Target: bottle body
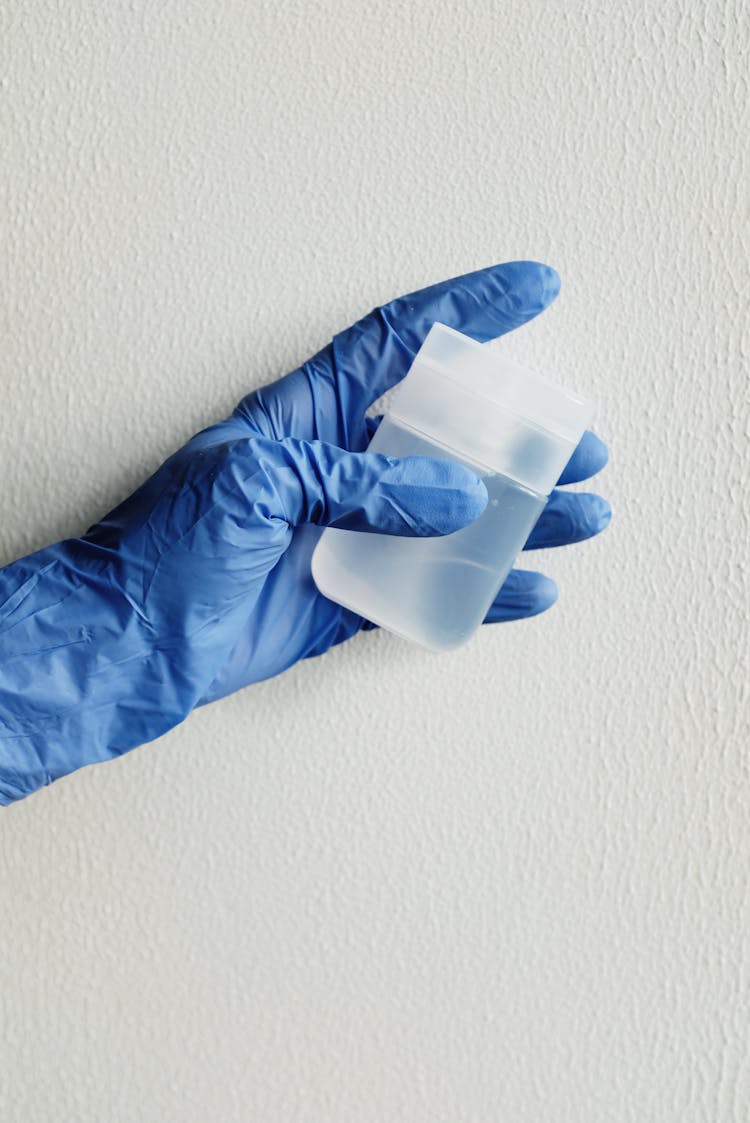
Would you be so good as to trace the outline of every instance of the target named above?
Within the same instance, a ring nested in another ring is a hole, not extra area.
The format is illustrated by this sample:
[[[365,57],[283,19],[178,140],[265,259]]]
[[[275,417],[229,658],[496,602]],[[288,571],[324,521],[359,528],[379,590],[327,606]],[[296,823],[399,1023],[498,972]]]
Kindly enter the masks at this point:
[[[486,509],[474,523],[449,535],[426,538],[411,538],[328,528],[321,537],[312,559],[313,575],[320,592],[377,624],[437,652],[463,645],[482,621],[544,507],[547,497],[522,485],[507,476],[471,461],[397,418],[385,416],[373,438],[368,450],[401,457],[417,455],[450,459],[467,464],[482,477],[490,497]]]

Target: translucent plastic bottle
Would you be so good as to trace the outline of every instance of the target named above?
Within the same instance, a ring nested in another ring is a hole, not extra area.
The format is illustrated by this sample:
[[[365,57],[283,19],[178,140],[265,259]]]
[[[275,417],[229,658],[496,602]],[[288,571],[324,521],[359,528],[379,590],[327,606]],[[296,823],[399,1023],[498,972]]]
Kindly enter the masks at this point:
[[[455,460],[470,466],[483,478],[490,498],[484,513],[470,525],[444,537],[410,538],[329,528],[324,531],[312,557],[312,573],[321,593],[385,628],[437,652],[461,646],[480,625],[541,512],[550,493],[589,422],[591,405],[537,374],[510,362],[495,349],[482,345],[443,324],[433,324],[371,442],[369,450],[399,456],[420,455]]]

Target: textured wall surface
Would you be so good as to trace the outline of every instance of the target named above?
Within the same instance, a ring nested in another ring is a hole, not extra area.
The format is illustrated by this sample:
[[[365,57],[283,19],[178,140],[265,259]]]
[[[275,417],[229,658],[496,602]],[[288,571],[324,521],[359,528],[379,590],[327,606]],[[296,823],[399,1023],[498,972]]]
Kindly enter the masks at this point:
[[[460,5],[397,2],[105,3],[0,2],[2,412],[0,562],[87,527],[196,429],[223,415],[246,390],[284,372],[373,305],[403,291],[498,260],[530,256],[555,264],[564,279],[559,303],[508,343],[511,352],[594,396],[612,460],[598,482],[616,510],[610,531],[591,543],[531,558],[559,581],[561,600],[542,618],[484,630],[469,647],[439,659],[378,632],[193,715],[181,728],[113,763],[79,773],[0,814],[0,1116],[4,1123],[157,1121],[299,1123],[745,1123],[750,1117],[750,810],[748,694],[748,61],[750,20],[740,4],[464,0]]]

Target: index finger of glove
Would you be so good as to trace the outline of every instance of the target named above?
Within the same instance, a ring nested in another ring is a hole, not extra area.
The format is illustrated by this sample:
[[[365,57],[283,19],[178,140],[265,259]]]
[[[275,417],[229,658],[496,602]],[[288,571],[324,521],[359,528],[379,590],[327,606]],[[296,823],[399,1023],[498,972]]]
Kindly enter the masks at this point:
[[[453,278],[397,298],[374,310],[351,327],[334,337],[331,358],[340,401],[349,416],[364,412],[368,406],[405,376],[416,353],[433,323],[439,321],[483,342],[498,337],[534,318],[554,300],[560,288],[559,276],[552,267],[533,261],[516,261],[493,266]]]

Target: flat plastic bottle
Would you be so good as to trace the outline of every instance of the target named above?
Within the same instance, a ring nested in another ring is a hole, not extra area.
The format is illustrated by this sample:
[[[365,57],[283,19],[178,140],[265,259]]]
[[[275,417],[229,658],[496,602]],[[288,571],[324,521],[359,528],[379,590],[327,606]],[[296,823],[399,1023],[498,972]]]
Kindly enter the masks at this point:
[[[482,345],[444,324],[433,324],[369,446],[369,450],[396,456],[420,455],[454,460],[470,466],[484,480],[490,499],[484,512],[471,525],[443,537],[411,538],[329,528],[323,532],[312,558],[312,574],[321,593],[377,624],[436,652],[461,646],[481,624],[590,419],[592,405],[537,374],[508,361],[495,348]]]

